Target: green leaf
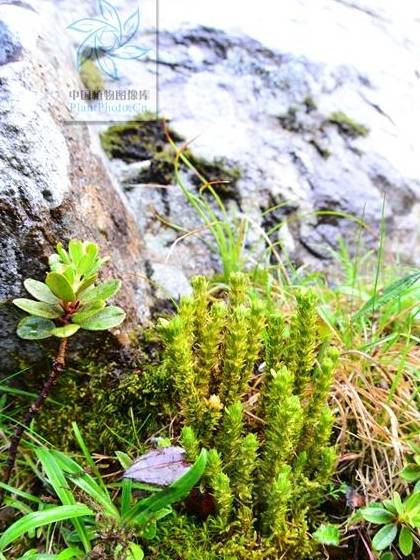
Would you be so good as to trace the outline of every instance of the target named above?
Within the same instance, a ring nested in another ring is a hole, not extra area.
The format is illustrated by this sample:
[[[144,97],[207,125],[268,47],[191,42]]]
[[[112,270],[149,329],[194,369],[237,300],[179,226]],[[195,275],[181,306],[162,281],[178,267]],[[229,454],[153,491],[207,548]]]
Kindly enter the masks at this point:
[[[414,491],[409,497],[405,499],[404,504],[404,508],[408,513],[414,512],[418,509],[420,512],[420,491]]]
[[[380,556],[380,560],[394,560],[394,554],[393,556],[392,552],[386,552]]]
[[[117,280],[111,280],[88,290],[80,294],[80,298],[81,303],[87,303],[93,300],[102,300],[106,301],[115,295],[119,290],[121,286],[121,281]]]
[[[377,532],[372,541],[373,546],[377,551],[381,551],[385,549],[391,545],[395,538],[397,534],[398,530],[396,524],[386,524]]]
[[[397,512],[399,515],[402,514],[403,510],[403,506],[401,498],[398,492],[394,491],[392,500],[395,508]]]
[[[394,520],[394,515],[390,512],[384,508],[380,507],[367,507],[360,510],[362,515],[365,520],[375,524],[385,524],[390,522]]]
[[[30,513],[21,518],[11,525],[0,537],[0,550],[4,550],[8,545],[28,532],[39,527],[58,522],[85,516],[95,516],[94,512],[84,504],[76,504],[53,507],[45,510]]]
[[[128,549],[128,554],[126,558],[126,560],[143,560],[144,556],[144,555],[143,551],[139,545],[134,543],[130,543]]]
[[[49,259],[49,263],[50,269],[53,272],[58,272],[62,273],[65,269],[66,265],[63,265],[59,256],[59,255],[55,254],[50,255]]]
[[[326,545],[339,546],[340,540],[340,535],[338,526],[330,524],[326,525],[327,524],[322,524],[312,535],[316,541],[322,544]]]
[[[36,299],[42,302],[46,303],[55,304],[59,304],[60,300],[54,295],[46,284],[42,282],[29,278],[24,281],[24,285],[27,291]]]
[[[56,250],[61,259],[61,261],[65,264],[70,264],[70,260],[69,256],[67,252],[63,247],[63,243],[59,242],[56,247]]]
[[[47,274],[46,283],[53,293],[55,295],[62,300],[67,301],[73,301],[76,299],[75,294],[70,284],[64,275],[57,272],[51,272]]]
[[[72,547],[65,549],[58,554],[55,558],[55,560],[70,560],[74,558],[78,559],[82,559],[86,557],[85,553],[78,548]]]
[[[96,272],[96,270],[93,270],[95,265],[98,253],[98,248],[96,244],[92,243],[88,243],[86,246],[85,253],[79,263],[77,268],[78,270],[78,274],[83,275],[88,275],[91,273]]]
[[[410,517],[410,526],[411,524],[414,528],[419,529],[420,527],[420,512],[414,512]]]
[[[63,315],[64,311],[60,306],[33,300],[25,298],[18,298],[13,300],[14,305],[36,317],[41,317],[50,319],[57,318]]]
[[[122,483],[122,488],[120,504],[120,508],[122,516],[126,515],[130,509],[132,496],[132,480],[127,478],[123,478]]]
[[[77,332],[80,328],[80,326],[76,324],[68,324],[61,327],[57,327],[52,330],[51,334],[59,338],[67,338],[71,336]]]
[[[416,464],[409,464],[401,471],[400,475],[402,479],[412,482],[416,481],[420,479],[420,466]]]
[[[95,300],[80,307],[80,310],[72,316],[72,321],[75,323],[80,323],[93,316],[99,311],[105,307],[105,301],[101,300]]]
[[[394,300],[404,295],[408,290],[413,285],[420,279],[420,272],[415,272],[404,277],[392,283],[385,287],[381,295],[376,294],[366,302],[360,310],[356,313],[354,317],[357,318]]]
[[[0,488],[4,489],[5,490],[9,493],[23,498],[26,500],[34,502],[40,504],[42,504],[42,500],[35,496],[17,488],[11,486],[2,482],[0,482]]]
[[[404,508],[403,504],[401,500],[401,496],[397,493],[399,492],[394,492],[393,495],[392,500],[394,503],[395,508],[397,511],[398,515],[401,515],[403,512]]]
[[[123,518],[128,521],[134,521],[139,524],[145,524],[149,522],[157,512],[168,507],[175,502],[187,496],[203,475],[207,462],[207,451],[203,448],[199,456],[191,468],[181,477],[175,482],[168,487],[142,500],[133,506],[125,517]]]
[[[85,458],[91,470],[91,473],[95,475],[97,479],[98,483],[103,489],[104,493],[108,495],[107,487],[101,476],[100,471],[95,462],[88,448],[80,430],[76,422],[72,422],[72,428],[75,435],[76,440]]]
[[[151,540],[155,538],[156,537],[157,529],[157,525],[155,520],[153,520],[145,526],[141,534],[142,538],[146,540]]]
[[[397,509],[393,500],[389,499],[385,499],[384,501],[383,499],[383,506],[395,516],[399,513],[398,512]]]
[[[399,546],[400,550],[404,556],[409,556],[413,549],[413,537],[411,532],[408,527],[402,527],[399,536]]]
[[[128,468],[133,462],[132,458],[126,453],[117,450],[115,454],[120,464],[124,470],[128,469]]]
[[[80,294],[95,282],[97,278],[97,274],[93,274],[85,278],[78,288],[77,292],[77,296]]]
[[[103,265],[104,264],[110,260],[110,257],[103,257],[105,258],[97,259],[95,262],[94,266],[91,268],[90,273],[93,273],[98,271]]]
[[[55,328],[55,324],[51,321],[43,318],[31,316],[23,318],[18,324],[17,329],[17,334],[20,338],[28,340],[39,340],[47,338],[51,336],[51,330]]]
[[[79,240],[73,239],[69,241],[68,248],[70,256],[71,259],[76,266],[78,265],[83,255],[83,242]]]
[[[115,327],[121,324],[124,320],[126,315],[124,311],[120,308],[115,306],[109,306],[100,311],[88,319],[83,321],[79,322],[80,326],[84,329],[93,331],[110,329]]]
[[[98,504],[102,507],[107,514],[117,520],[119,520],[119,513],[112,501],[106,489],[102,488],[99,484],[74,461],[63,453],[55,450],[51,451],[62,469],[71,475],[72,482],[78,486]]]

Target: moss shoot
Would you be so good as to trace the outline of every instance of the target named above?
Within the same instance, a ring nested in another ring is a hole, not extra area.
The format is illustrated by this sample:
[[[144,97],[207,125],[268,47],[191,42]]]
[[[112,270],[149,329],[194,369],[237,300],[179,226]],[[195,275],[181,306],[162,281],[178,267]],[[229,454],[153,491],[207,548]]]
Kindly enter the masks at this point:
[[[342,133],[352,138],[362,137],[366,137],[370,132],[369,128],[362,124],[354,120],[342,111],[334,112],[328,117],[328,122],[337,126]]]

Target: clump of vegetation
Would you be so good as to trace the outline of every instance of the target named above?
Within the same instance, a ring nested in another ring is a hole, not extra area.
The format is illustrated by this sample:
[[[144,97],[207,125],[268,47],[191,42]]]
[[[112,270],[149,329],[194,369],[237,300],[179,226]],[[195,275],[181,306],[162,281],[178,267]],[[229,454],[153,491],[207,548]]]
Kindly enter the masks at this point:
[[[43,406],[51,391],[60,378],[64,370],[67,339],[81,329],[92,331],[106,330],[118,326],[125,318],[125,312],[117,306],[107,306],[106,301],[117,293],[122,283],[118,280],[113,280],[97,285],[98,271],[108,259],[99,257],[98,245],[71,239],[67,252],[60,242],[57,246],[57,253],[52,254],[49,259],[50,271],[46,276],[45,283],[32,279],[24,280],[25,289],[36,299],[18,298],[12,301],[16,306],[29,314],[18,323],[17,335],[26,340],[41,340],[53,336],[60,339],[60,346],[49,376],[38,396],[27,412],[22,423],[18,425],[10,441],[9,451],[2,482],[8,483],[15,463],[17,451],[23,432]]]
[[[370,132],[369,128],[362,124],[357,122],[342,111],[333,112],[329,117],[327,121],[337,126],[342,133],[352,138],[362,137],[366,137]]]
[[[90,58],[86,58],[81,61],[79,71],[79,75],[83,85],[88,90],[94,95],[97,94],[103,90],[105,86],[104,80],[100,70],[94,62]]]
[[[158,119],[155,114],[147,113],[143,113],[132,120],[122,124],[116,124],[111,126],[100,134],[101,145],[107,155],[110,159],[117,158],[129,163],[140,161],[151,160],[158,154],[162,154],[168,146],[167,134],[170,134],[174,141],[177,142],[184,140],[176,132],[168,128],[168,122],[164,119]]]
[[[304,98],[303,103],[307,112],[315,111],[317,109],[317,105],[315,99],[310,95],[308,95]]]
[[[157,521],[173,513],[171,505],[187,496],[203,475],[207,460],[207,451],[202,449],[193,465],[164,489],[151,486],[139,488],[153,493],[139,500],[135,493],[138,488],[129,475],[116,485],[117,492],[108,487],[85,443],[77,424],[73,422],[72,427],[88,470],[66,454],[43,446],[35,447],[34,452],[42,470],[35,469],[36,474],[45,482],[50,492],[51,504],[47,505],[38,497],[3,484],[15,498],[8,498],[8,505],[26,513],[0,536],[0,558],[4,559],[2,552],[18,539],[28,533],[32,533],[41,526],[51,527],[58,522],[66,522],[73,525],[73,533],[62,527],[55,539],[68,546],[53,558],[72,558],[90,560],[110,559],[119,560],[141,560],[145,557],[139,541],[152,538],[156,535]],[[121,453],[119,457],[124,469],[132,462],[127,455]],[[38,558],[38,551],[33,549],[26,552],[24,558]]]
[[[356,514],[372,524],[381,526],[372,539],[372,546],[377,551],[382,551],[388,549],[398,539],[398,548],[401,554],[405,557],[411,555],[414,546],[414,542],[417,537],[420,526],[420,491],[415,491],[402,501],[400,493],[394,492],[392,498],[386,500],[382,503],[372,503]]]
[[[338,354],[320,335],[315,295],[310,291],[298,293],[296,310],[289,324],[272,303],[260,299],[249,288],[246,275],[232,273],[226,301],[217,301],[211,298],[207,281],[200,276],[193,281],[194,293],[192,298],[182,300],[178,315],[169,321],[161,320],[160,328],[165,346],[159,376],[166,381],[167,392],[160,398],[171,401],[178,410],[181,440],[191,459],[195,459],[200,445],[210,448],[203,492],[214,504],[214,514],[208,520],[209,527],[217,531],[217,541],[228,540],[238,548],[232,557],[246,557],[252,541],[261,550],[270,550],[271,558],[281,558],[286,552],[296,558],[310,557],[316,545],[309,534],[314,512],[322,500],[323,491],[331,476],[336,460],[335,450],[330,441],[334,415],[326,403]]]

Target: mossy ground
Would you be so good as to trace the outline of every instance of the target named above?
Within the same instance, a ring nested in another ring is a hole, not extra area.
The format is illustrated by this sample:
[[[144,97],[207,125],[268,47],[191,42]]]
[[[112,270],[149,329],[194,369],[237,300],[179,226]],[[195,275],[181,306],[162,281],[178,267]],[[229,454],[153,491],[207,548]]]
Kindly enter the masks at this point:
[[[54,390],[54,397],[46,403],[36,420],[37,431],[50,443],[63,450],[75,450],[76,446],[71,424],[75,420],[79,423],[87,443],[92,452],[101,452],[112,453],[118,450],[141,452],[142,446],[142,434],[150,435],[160,428],[159,419],[164,413],[168,416],[171,411],[150,399],[150,395],[165,389],[161,386],[159,377],[153,374],[156,364],[160,359],[160,344],[154,331],[145,329],[139,337],[136,343],[141,350],[134,355],[127,356],[114,351],[115,361],[105,361],[95,353],[77,362],[77,369],[70,364]],[[33,393],[39,389],[39,369],[26,373],[24,386]],[[42,371],[46,370],[47,366],[43,364]],[[147,419],[147,430],[143,424]]]

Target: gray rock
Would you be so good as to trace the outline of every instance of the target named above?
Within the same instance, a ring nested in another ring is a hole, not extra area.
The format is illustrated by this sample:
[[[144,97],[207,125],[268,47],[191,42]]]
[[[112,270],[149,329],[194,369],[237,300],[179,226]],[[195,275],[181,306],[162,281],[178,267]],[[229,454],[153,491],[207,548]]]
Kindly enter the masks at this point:
[[[7,63],[18,59],[21,53],[22,49],[21,45],[17,38],[12,35],[7,27],[4,23],[0,21],[0,66]]]
[[[206,6],[190,0],[160,0],[160,114],[170,119],[172,128],[187,140],[195,139],[190,146],[194,154],[211,162],[223,160],[228,167],[241,169],[233,197],[224,200],[232,221],[247,218],[250,223],[245,251],[250,266],[263,254],[261,228],[275,228],[270,241],[281,244],[283,258],[318,268],[331,268],[331,254],[342,237],[352,249],[359,234],[360,222],[364,221],[363,238],[367,249],[378,246],[380,223],[385,218],[388,249],[405,262],[419,263],[419,232],[417,221],[420,193],[420,170],[416,153],[417,123],[420,119],[420,109],[416,100],[420,94],[418,55],[420,47],[419,8],[414,2],[404,6],[404,14],[390,3],[378,5],[370,1],[320,0],[315,10],[313,0],[283,1],[280,18],[276,0],[261,0],[257,11],[265,17],[255,17],[255,9],[244,2],[239,15],[235,4],[217,0]],[[168,249],[177,237],[172,228],[150,219],[148,213],[161,197],[161,193],[151,203],[150,190],[137,187],[126,193],[144,235],[150,263],[164,261],[189,276],[191,272],[191,258],[199,255],[199,271],[211,270],[216,262],[211,238],[193,235],[180,242],[168,257]],[[187,230],[200,228],[200,222],[183,199],[174,197],[172,189],[160,209],[160,217]],[[122,77],[123,87],[138,87],[154,69],[154,60],[135,65],[129,61]],[[112,167],[123,184],[129,177],[135,181],[135,168]],[[94,1],[78,2],[79,14],[95,14]],[[147,28],[142,30],[142,41],[153,40]],[[347,123],[333,117],[336,113],[349,118]],[[136,4],[124,2],[127,12]],[[71,10],[64,2],[63,9]]]
[[[402,14],[399,6],[384,2],[380,7],[369,0],[320,0],[315,10],[313,0],[283,1],[280,18],[276,0],[261,0],[257,9],[264,17],[255,17],[255,8],[243,4],[239,15],[235,4],[217,0],[206,6],[193,0],[160,0],[160,111],[179,135],[192,142],[193,155],[240,171],[240,177],[224,197],[229,223],[248,223],[245,253],[249,267],[262,259],[266,242],[263,232],[272,229],[271,242],[277,244],[281,258],[316,268],[331,268],[331,254],[342,237],[352,248],[362,220],[366,248],[377,247],[381,220],[386,219],[388,249],[405,262],[419,263],[420,172],[417,124],[420,120],[419,3],[407,3]],[[110,175],[105,169],[96,134],[105,127],[66,126],[66,93],[77,85],[63,28],[78,17],[95,16],[97,8],[95,0],[32,2],[9,2],[0,6],[0,285],[2,303],[21,293],[24,276],[42,278],[46,256],[56,241],[74,235],[96,239],[114,259],[114,270],[108,271],[126,280],[121,302],[129,311],[129,324],[145,317],[151,302],[145,283],[149,275],[156,296],[170,293],[174,298],[189,291],[188,278],[195,274],[221,271],[213,237],[176,185],[138,184],[150,162],[109,162]],[[154,60],[127,62],[122,65],[121,87],[139,89],[155,68]],[[16,321],[16,313],[3,304],[0,334],[0,348],[13,353],[17,341],[9,335]],[[152,28],[141,29],[143,44],[154,40]],[[138,4],[131,0],[115,4],[130,13]],[[183,178],[195,190],[190,174]],[[124,189],[119,191],[114,175]]]
[[[164,299],[170,298],[178,301],[180,297],[191,295],[192,291],[191,285],[183,272],[177,267],[173,265],[168,265],[164,263],[158,263],[156,262],[152,264],[153,272],[152,279],[156,284],[157,288],[156,293],[157,297]]]
[[[123,279],[123,287],[117,301],[127,312],[128,318],[121,332],[131,328],[148,316],[148,291],[138,230],[125,199],[104,165],[97,138],[91,135],[86,126],[65,124],[69,117],[67,102],[69,89],[80,87],[72,63],[70,50],[55,19],[44,3],[32,3],[31,8],[20,5],[4,4],[0,5],[0,52],[3,62],[0,69],[0,370],[7,372],[16,365],[15,356],[32,361],[39,355],[36,344],[24,344],[14,335],[19,313],[10,302],[13,297],[26,295],[22,282],[27,277],[43,279],[47,266],[47,258],[58,241],[66,242],[72,237],[97,241],[103,253],[111,256],[111,265],[106,267],[105,275]],[[90,339],[97,349],[101,337],[96,335]]]

